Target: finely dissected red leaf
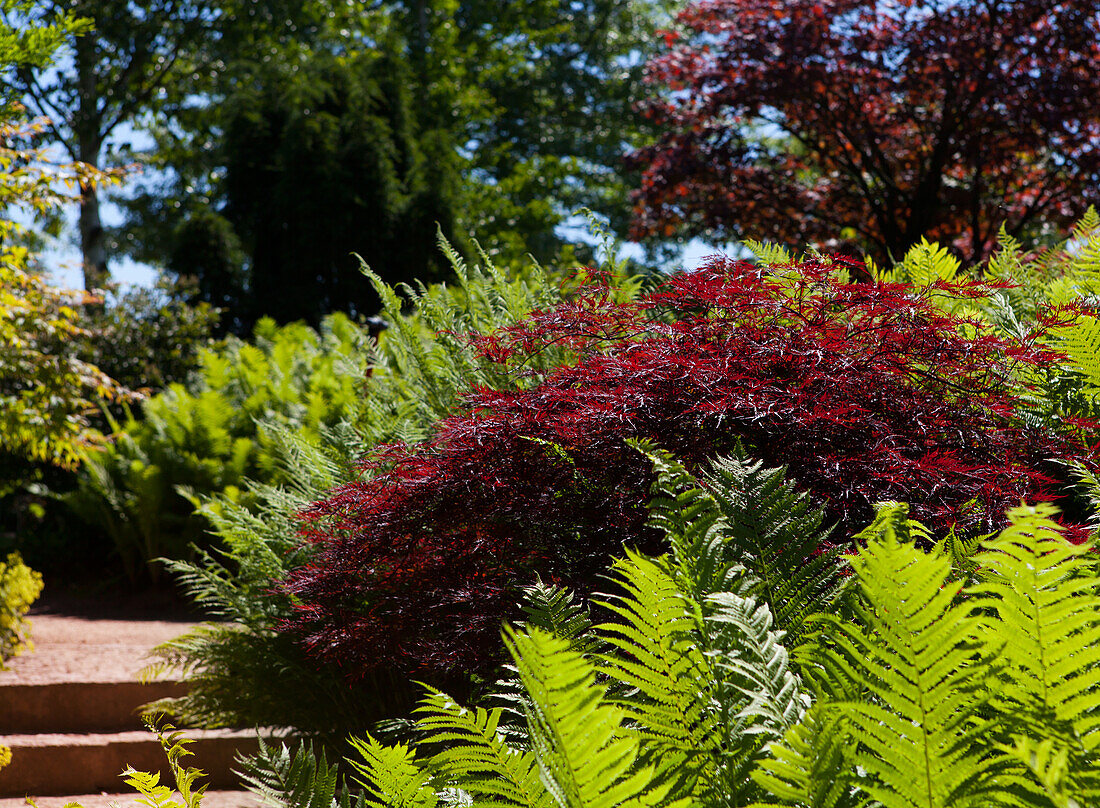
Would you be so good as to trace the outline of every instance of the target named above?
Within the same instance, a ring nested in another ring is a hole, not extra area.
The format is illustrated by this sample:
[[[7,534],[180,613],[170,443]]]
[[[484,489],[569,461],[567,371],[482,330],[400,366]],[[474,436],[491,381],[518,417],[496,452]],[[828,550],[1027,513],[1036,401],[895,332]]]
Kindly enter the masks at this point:
[[[514,615],[519,590],[538,575],[586,591],[624,543],[659,552],[660,538],[645,526],[650,463],[625,443],[630,438],[650,438],[694,467],[740,443],[770,466],[788,465],[789,475],[825,509],[842,541],[869,523],[877,500],[902,500],[935,532],[985,533],[1001,526],[1007,507],[1053,494],[1049,459],[1092,459],[1077,436],[1030,428],[1017,416],[1021,371],[1050,359],[1032,337],[1016,343],[976,329],[937,305],[945,296],[974,298],[992,289],[970,281],[918,290],[899,284],[838,284],[836,262],[824,259],[771,270],[718,257],[697,272],[676,275],[638,302],[619,305],[597,290],[551,311],[537,312],[518,325],[471,342],[489,355],[518,358],[549,344],[570,343],[579,359],[519,391],[479,390],[422,445],[385,447],[367,461],[375,476],[339,489],[305,513],[304,536],[316,546],[315,565],[295,571],[285,584],[301,605],[289,626],[314,654],[354,673],[382,665],[427,678],[487,670],[496,658],[501,620]],[[1060,427],[1078,430],[1096,427],[1083,422]]]

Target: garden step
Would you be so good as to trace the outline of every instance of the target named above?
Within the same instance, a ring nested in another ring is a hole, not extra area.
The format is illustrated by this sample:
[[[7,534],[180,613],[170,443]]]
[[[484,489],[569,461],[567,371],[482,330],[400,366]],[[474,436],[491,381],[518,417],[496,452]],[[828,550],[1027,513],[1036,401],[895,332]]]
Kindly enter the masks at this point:
[[[159,681],[147,683],[118,681],[114,682],[72,682],[29,684],[8,684],[0,682],[0,733],[13,734],[94,732],[102,733],[142,729],[140,712],[143,705],[158,699],[184,695],[187,685],[177,681]]]
[[[10,747],[12,755],[10,764],[0,770],[0,797],[16,797],[28,795],[76,795],[107,791],[117,792],[122,788],[120,774],[127,766],[143,771],[162,771],[162,782],[169,782],[164,751],[158,740],[146,730],[128,732],[64,734],[42,733],[0,736],[0,744]],[[209,774],[201,780],[212,788],[240,788],[238,778],[232,773],[236,752],[252,753],[257,747],[255,730],[192,730],[185,734],[196,741],[188,748],[196,754],[184,758],[183,765],[196,767]]]
[[[104,792],[76,795],[37,796],[34,800],[36,808],[64,808],[73,801],[84,808],[148,808],[137,801],[142,798],[134,791],[117,791],[109,793]],[[254,793],[238,790],[208,790],[204,792],[201,804],[202,808],[261,808],[264,804]],[[18,797],[0,797],[0,808],[29,808],[23,795]],[[121,779],[115,788],[122,788]]]

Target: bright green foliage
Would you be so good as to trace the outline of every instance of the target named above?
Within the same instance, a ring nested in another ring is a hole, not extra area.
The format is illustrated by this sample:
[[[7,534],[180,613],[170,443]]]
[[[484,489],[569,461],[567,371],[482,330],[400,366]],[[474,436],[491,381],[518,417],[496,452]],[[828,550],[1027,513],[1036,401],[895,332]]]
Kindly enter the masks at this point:
[[[33,644],[29,639],[30,624],[25,618],[26,613],[43,589],[42,576],[25,565],[18,553],[10,553],[5,562],[0,561],[0,671],[6,661],[27,650],[33,650]]]
[[[1050,306],[1092,305],[1100,292],[1100,214],[1091,206],[1066,240],[1046,250],[1029,253],[1014,239],[1002,233],[999,240],[999,250],[989,261],[986,275],[1013,285],[984,303],[983,314],[996,328],[1016,336],[1029,337],[1038,333],[1037,320]],[[1041,423],[1081,415],[1093,417],[1100,413],[1100,367],[1097,362],[1097,324],[1095,316],[1083,313],[1075,317],[1066,317],[1068,325],[1051,327],[1044,338],[1048,346],[1066,358],[1051,362],[1038,380],[1044,393],[1029,403],[1029,417]]]
[[[246,771],[240,772],[242,782],[266,804],[291,808],[351,808],[350,793],[345,789],[341,794],[338,803],[335,798],[339,779],[338,766],[329,764],[323,749],[318,755],[309,745],[301,745],[293,757],[285,744],[269,746],[260,738],[258,754],[239,760]]]
[[[855,622],[825,614],[817,644],[802,648],[802,669],[814,666],[819,700],[801,724],[789,733],[753,777],[786,805],[851,805],[862,795],[886,806],[1032,805],[1095,805],[1100,779],[1097,727],[1100,723],[1100,623],[1096,573],[1087,548],[1070,545],[1061,535],[1051,506],[1022,507],[1010,513],[1011,525],[985,544],[975,559],[980,580],[966,587],[952,573],[947,554],[919,552],[910,540],[919,527],[907,519],[904,506],[888,505],[865,533],[867,548],[851,559],[859,595],[853,602]]]
[[[432,757],[432,770],[453,773],[453,783],[480,803],[521,808],[552,808],[552,800],[541,782],[536,754],[530,748],[514,748],[505,741],[505,733],[501,727],[502,709],[464,708],[444,693],[433,691],[423,701],[417,712],[424,715],[417,725],[423,733],[423,743],[441,746],[442,750]]]
[[[417,765],[414,753],[404,745],[385,746],[369,735],[364,740],[352,739],[352,744],[358,754],[358,759],[352,760],[352,765],[359,773],[358,781],[366,787],[364,804],[370,808],[434,808],[439,799],[429,784],[430,775]]]
[[[943,556],[925,554],[892,530],[884,530],[851,562],[864,597],[855,608],[861,624],[857,629],[833,617],[826,625],[837,647],[828,653],[839,674],[866,687],[873,700],[840,708],[868,753],[859,763],[871,776],[860,785],[886,807],[983,805],[987,800],[993,773],[1004,764],[998,756],[990,756],[982,739],[989,736],[993,724],[981,715],[990,695],[996,670],[990,660],[979,657],[975,647],[983,628],[968,606],[954,602],[961,585],[947,583],[951,563]]]
[[[939,281],[949,282],[955,279],[961,267],[960,263],[947,249],[922,237],[919,243],[910,248],[902,261],[887,271],[875,271],[876,280],[887,283],[908,283],[918,287],[930,286]]]
[[[141,418],[130,416],[124,424],[115,424],[116,439],[88,454],[75,490],[63,499],[81,519],[105,533],[112,542],[131,581],[158,575],[158,567],[150,563],[158,557],[186,558],[190,544],[205,544],[206,522],[192,514],[193,506],[187,496],[225,492],[228,497],[242,496],[240,489],[246,476],[276,483],[294,472],[278,466],[272,447],[271,427],[282,425],[314,440],[323,429],[334,427],[357,406],[366,369],[366,334],[342,315],[331,315],[318,333],[299,323],[278,329],[271,320],[258,324],[254,344],[232,340],[221,350],[206,350],[200,356],[200,374],[192,385],[175,384],[143,404]]]
[[[174,784],[174,788],[160,783],[160,773],[141,772],[129,767],[122,773],[125,783],[143,796],[138,801],[149,808],[200,808],[207,785],[196,785],[196,781],[206,773],[193,767],[184,766],[180,760],[194,754],[186,747],[194,742],[184,737],[182,733],[168,724],[158,728],[147,718],[146,723],[149,729],[156,734],[165,752]]]
[[[666,475],[656,486],[664,501],[654,503],[655,515],[682,532],[671,539],[672,553],[655,559],[631,552],[613,567],[614,590],[598,606],[613,619],[593,629],[568,594],[540,585],[528,592],[528,627],[505,631],[519,685],[509,689],[509,707],[519,706],[525,718],[525,733],[506,725],[514,712],[499,707],[463,709],[448,695],[433,690],[421,703],[414,731],[420,767],[413,767],[408,748],[394,747],[389,761],[372,743],[358,751],[368,760],[360,765],[373,794],[399,792],[428,772],[433,778],[421,787],[426,801],[457,792],[457,801],[471,799],[475,805],[526,806],[700,805],[745,806],[758,792],[748,775],[769,741],[776,740],[798,722],[808,704],[767,605],[748,594],[759,584],[744,568],[723,562],[741,552],[725,517],[696,485],[693,489],[699,512],[710,510],[710,518],[696,520],[724,530],[690,534],[691,519],[674,520],[667,502],[676,493]],[[728,502],[733,524],[773,481],[751,463],[745,491],[730,492],[716,482],[714,498]],[[801,500],[779,480],[778,490],[796,507]],[[720,461],[727,469],[741,465],[736,458]],[[761,535],[764,542],[785,534],[778,531]],[[679,483],[695,483],[681,468]],[[709,541],[685,539],[707,533]]]
[[[544,785],[560,808],[596,808],[600,806],[677,806],[678,802],[663,802],[669,788],[655,782],[654,770],[649,766],[635,767],[640,755],[642,738],[622,735],[621,726],[625,716],[620,709],[605,700],[606,687],[596,683],[596,667],[582,655],[570,649],[567,641],[533,630],[524,634],[506,633],[505,639],[531,701],[528,716],[533,748],[538,758]]]
[[[828,549],[829,530],[822,525],[822,511],[813,508],[807,497],[784,479],[784,469],[766,469],[761,462],[752,460],[740,449],[733,455],[713,461],[710,468],[696,479],[667,454],[653,452],[652,447],[639,446],[650,455],[658,475],[650,505],[652,525],[667,533],[679,563],[704,565],[687,571],[680,585],[693,581],[699,588],[691,593],[701,603],[713,593],[730,589],[730,577],[738,567],[749,570],[752,581],[748,593],[767,604],[779,628],[787,633],[787,645],[798,645],[808,616],[831,603],[839,584],[838,549]]]
[[[1042,505],[1009,514],[1013,522],[974,559],[988,574],[971,592],[983,595],[999,620],[998,630],[1007,667],[1005,683],[1000,692],[1004,711],[1018,719],[1013,735],[1013,753],[1035,769],[1049,790],[1061,791],[1087,805],[1100,800],[1100,634],[1100,604],[1094,566],[1079,547],[1067,544],[1061,537],[1052,506]],[[1063,769],[1060,777],[1052,776],[1057,767]]]
[[[845,749],[852,743],[848,732],[849,722],[835,711],[826,709],[819,701],[807,711],[800,722],[790,728],[779,743],[772,744],[769,750],[772,756],[751,774],[753,779],[769,793],[782,801],[781,805],[796,805],[805,808],[856,808],[867,804],[868,799],[852,787],[854,772],[849,770]]]

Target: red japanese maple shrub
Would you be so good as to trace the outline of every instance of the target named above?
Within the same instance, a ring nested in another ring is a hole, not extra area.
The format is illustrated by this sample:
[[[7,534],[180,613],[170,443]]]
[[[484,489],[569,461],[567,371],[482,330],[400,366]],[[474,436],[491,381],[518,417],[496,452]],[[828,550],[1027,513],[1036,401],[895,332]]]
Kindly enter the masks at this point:
[[[946,313],[934,297],[981,297],[991,288],[975,281],[916,289],[902,285],[837,283],[837,264],[824,260],[773,270],[716,257],[702,270],[673,276],[657,291],[632,304],[615,303],[597,286],[570,302],[474,342],[486,355],[514,361],[549,344],[571,344],[578,360],[519,391],[480,390],[424,444],[392,446],[369,459],[374,478],[345,486],[307,511],[305,536],[316,545],[316,563],[293,573],[286,584],[300,604],[290,626],[313,654],[355,673],[381,665],[437,681],[491,666],[502,620],[514,615],[519,590],[537,574],[585,591],[625,543],[656,551],[661,539],[645,526],[651,463],[625,443],[628,438],[650,438],[691,465],[728,451],[739,441],[768,465],[786,465],[790,476],[826,509],[842,541],[869,523],[877,500],[904,500],[933,531],[989,532],[1003,523],[1008,506],[1049,496],[1049,480],[1037,470],[1045,460],[1085,454],[1077,437],[1029,428],[1016,416],[1019,370],[1051,359],[1041,349],[995,337]]]

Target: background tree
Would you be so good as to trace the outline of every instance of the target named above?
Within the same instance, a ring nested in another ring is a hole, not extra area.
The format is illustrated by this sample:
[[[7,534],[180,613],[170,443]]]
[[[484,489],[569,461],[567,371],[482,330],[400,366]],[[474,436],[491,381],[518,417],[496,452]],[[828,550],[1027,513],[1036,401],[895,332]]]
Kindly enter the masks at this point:
[[[644,53],[664,0],[589,0],[569,4],[548,0],[518,6],[499,0],[386,0],[364,11],[318,2],[314,22],[294,38],[284,36],[277,20],[252,28],[249,48],[211,44],[224,68],[213,74],[197,74],[146,121],[157,146],[142,156],[154,169],[129,203],[123,248],[136,258],[198,276],[204,300],[233,308],[237,288],[248,288],[251,299],[267,274],[259,250],[275,248],[259,240],[257,198],[271,208],[271,226],[298,232],[297,242],[330,251],[326,266],[338,262],[347,277],[338,283],[361,288],[350,252],[361,252],[390,281],[431,278],[436,270],[435,252],[405,246],[436,225],[477,236],[504,262],[530,254],[551,260],[568,240],[555,230],[575,209],[585,205],[608,215],[621,233],[630,215],[621,163],[624,144],[641,142],[642,118],[630,108],[639,91]],[[296,81],[300,107],[294,137],[314,137],[334,119],[317,120],[307,96],[325,86],[377,85],[375,107],[356,100],[344,114],[391,116],[386,127],[344,119],[362,148],[354,161],[325,150],[327,167],[260,153],[263,148],[289,149],[291,142],[250,132],[249,153],[240,137],[243,108],[258,112],[261,98],[275,102]],[[379,214],[352,239],[331,239],[332,230],[349,216],[291,218],[307,193],[327,201],[338,181],[346,187],[334,195],[373,207]],[[370,154],[395,167],[399,199],[364,184],[363,164]],[[258,174],[241,183],[243,158],[257,165],[287,166],[281,183],[269,176],[261,193]],[[391,93],[373,65],[382,59],[403,79]],[[278,317],[314,316],[310,310],[292,311],[295,295],[282,295]],[[385,228],[404,236],[400,245],[384,233],[378,247],[370,243]],[[317,273],[309,269],[295,285],[313,284]],[[247,317],[226,324],[239,332],[247,326]],[[331,288],[321,296],[336,301]]]
[[[111,379],[75,353],[70,339],[82,333],[75,308],[80,298],[52,287],[34,273],[35,261],[26,230],[10,217],[45,214],[67,201],[74,187],[88,187],[110,179],[86,165],[52,163],[43,150],[28,147],[41,125],[27,121],[17,98],[7,93],[0,94],[0,279],[0,496],[32,475],[36,465],[71,467],[76,463],[82,445],[89,439],[88,410],[123,393]],[[17,70],[46,67],[63,40],[86,28],[87,22],[61,13],[18,28],[5,22],[7,15],[26,13],[32,4],[11,0],[0,0],[0,77],[8,78]]]
[[[140,117],[191,87],[192,77],[216,75],[223,66],[219,58],[225,50],[246,44],[248,29],[254,25],[274,26],[273,20],[292,34],[308,24],[307,0],[140,0],[39,0],[4,13],[5,22],[14,26],[33,26],[60,14],[87,20],[92,24],[68,35],[57,59],[49,65],[25,64],[6,80],[7,91],[22,96],[30,111],[49,119],[47,138],[63,147],[71,159],[101,169],[117,162],[122,146],[111,138],[126,134]],[[81,188],[78,224],[86,290],[102,288],[108,279],[109,239],[100,214],[100,197],[95,184]]]
[[[386,281],[431,280],[440,273],[443,257],[435,246],[436,223],[453,240],[451,196],[458,180],[448,158],[449,144],[418,140],[406,66],[401,60],[370,52],[347,56],[316,55],[303,65],[256,66],[253,85],[241,87],[230,96],[224,129],[226,216],[250,258],[247,285],[230,308],[251,323],[266,314],[281,322],[304,318],[315,327],[328,312],[343,310],[353,314],[373,314],[379,301],[368,279],[359,272],[358,252]]]
[[[666,52],[651,62],[648,80],[665,91],[645,104],[647,115],[664,132],[656,145],[635,151],[632,163],[645,169],[635,200],[634,236],[707,233],[722,238],[751,237],[871,251],[876,257],[900,256],[923,236],[951,245],[963,259],[976,260],[990,253],[1002,222],[1010,234],[1034,237],[1052,225],[1063,226],[1100,199],[1100,114],[1094,100],[1100,96],[1100,12],[1085,0],[932,0],[886,3],[870,0],[714,0],[693,3],[678,16],[678,29],[665,34]]]
[[[130,123],[183,66],[181,42],[207,36],[211,19],[210,4],[199,0],[152,0],[139,4],[126,0],[45,0],[23,10],[32,22],[63,13],[89,20],[93,26],[69,37],[63,56],[50,66],[25,64],[8,84],[10,91],[22,94],[31,110],[49,120],[47,132],[51,140],[61,145],[71,159],[95,167],[103,167],[108,140],[122,125]],[[94,183],[81,186],[79,228],[85,289],[101,289],[109,278],[107,241],[101,217],[99,193]]]

